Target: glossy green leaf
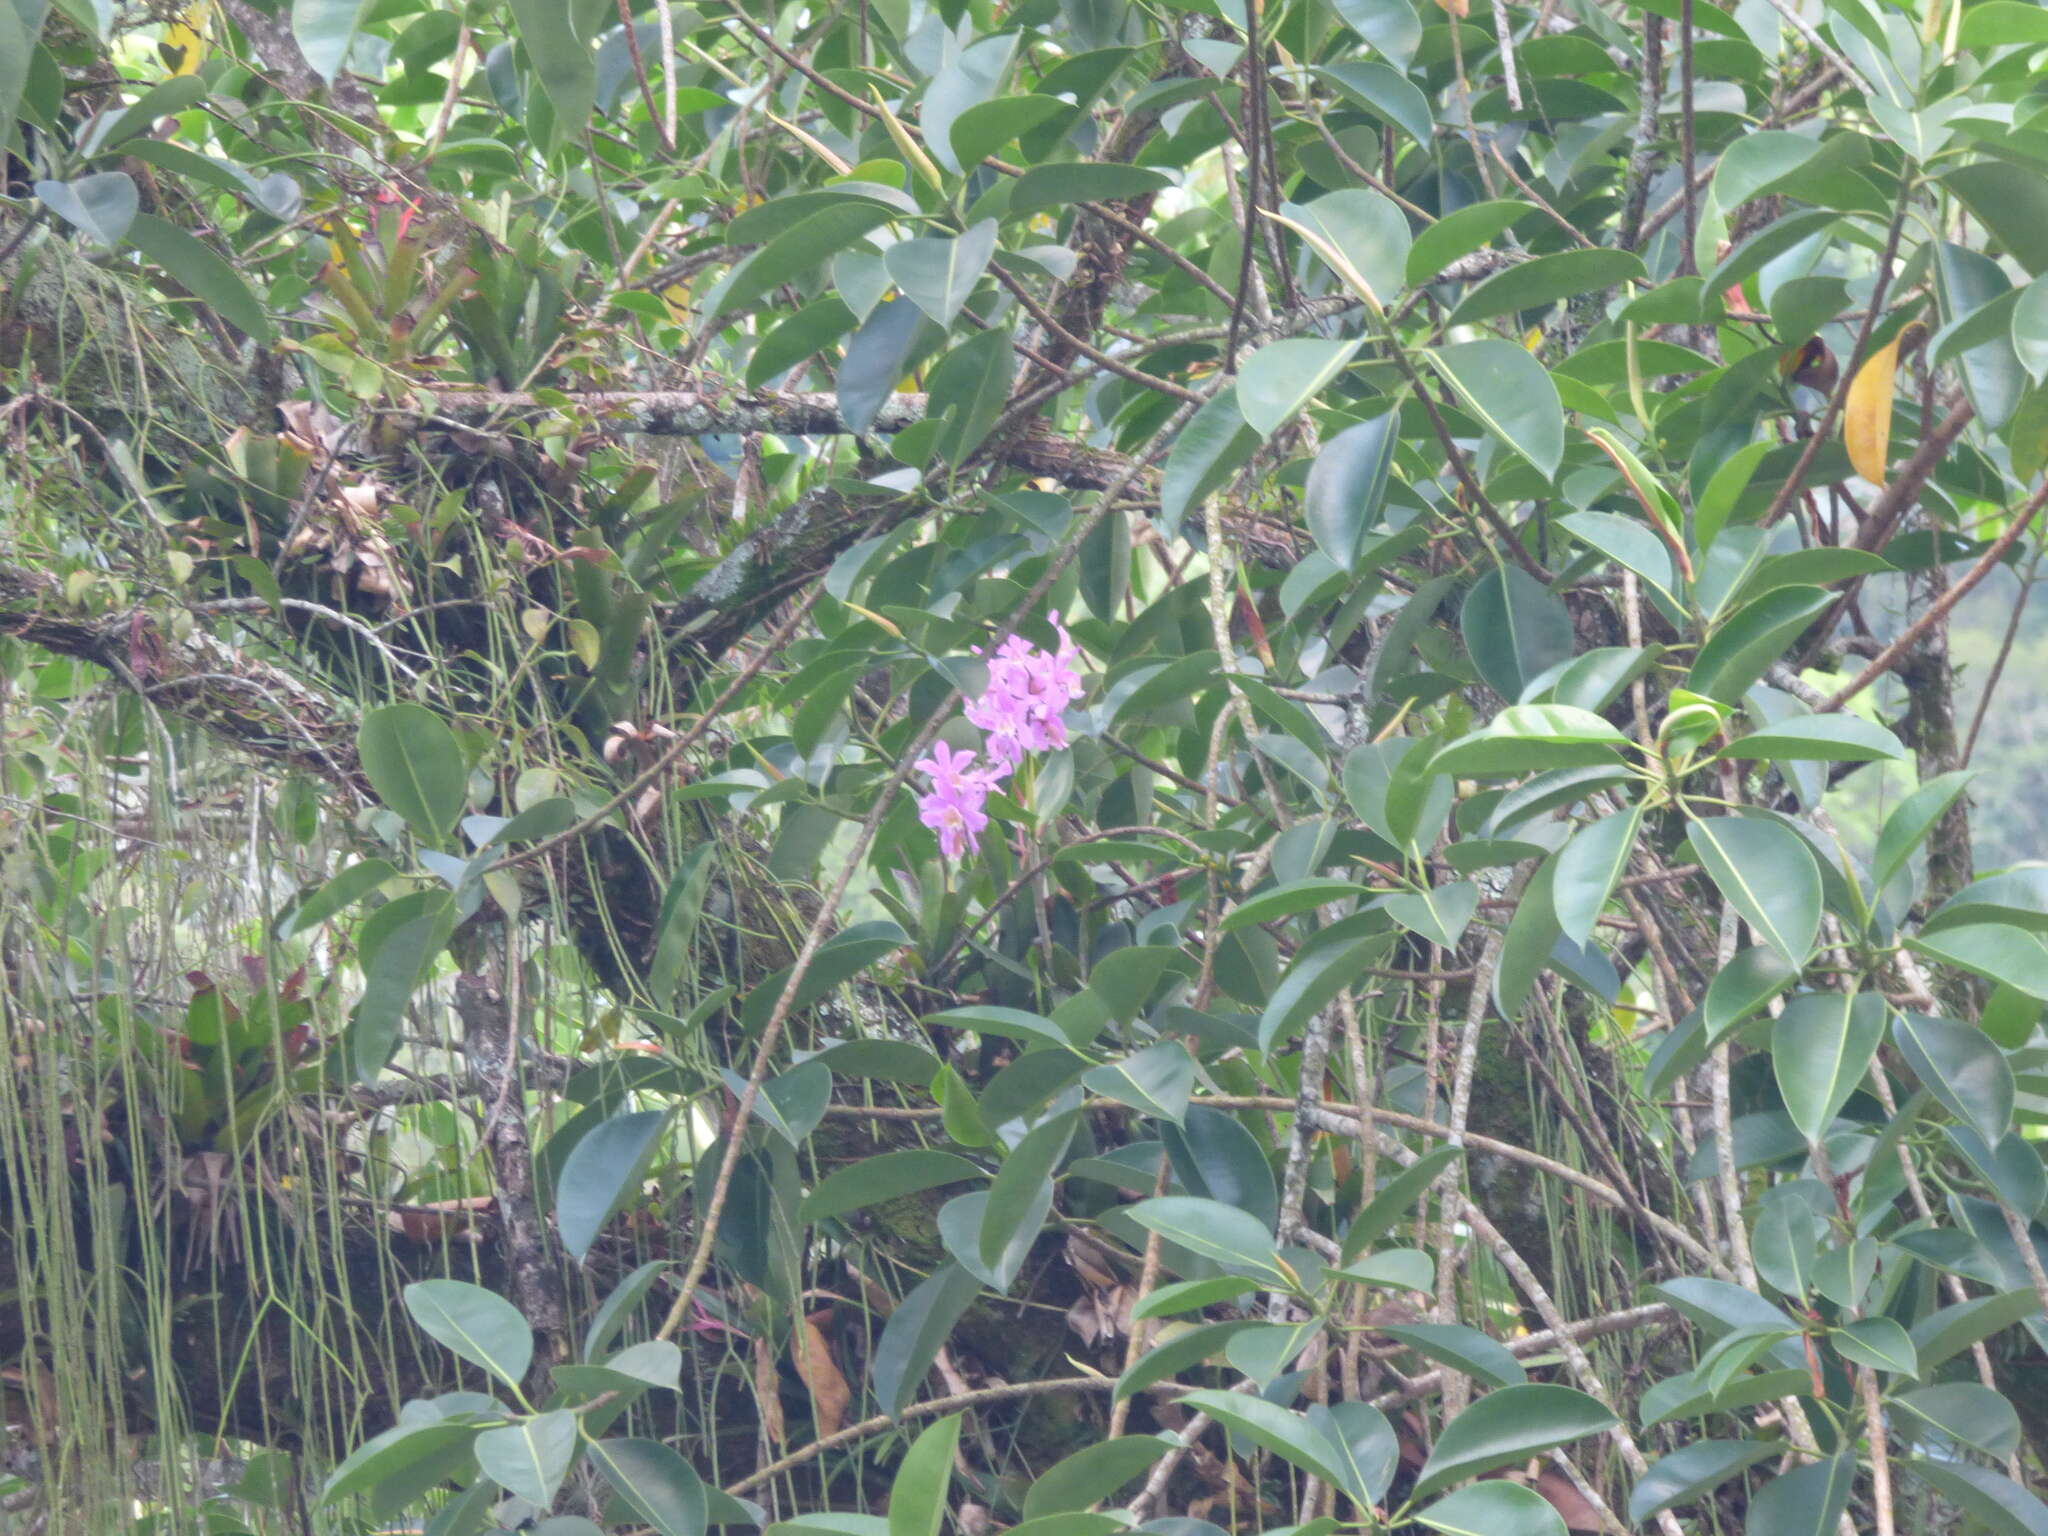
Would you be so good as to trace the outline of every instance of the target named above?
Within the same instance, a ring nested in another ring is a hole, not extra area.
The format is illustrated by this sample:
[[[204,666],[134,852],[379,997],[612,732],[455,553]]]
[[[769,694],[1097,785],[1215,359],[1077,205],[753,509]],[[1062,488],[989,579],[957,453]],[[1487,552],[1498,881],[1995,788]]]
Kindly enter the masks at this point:
[[[941,327],[951,324],[972,293],[994,254],[997,230],[994,220],[983,220],[956,237],[919,237],[895,243],[883,256],[886,269],[904,295]]]
[[[1832,593],[1816,588],[1797,586],[1777,589],[1746,604],[1719,623],[1699,651],[1685,684],[1690,690],[1735,705],[1772,664],[1780,660],[1798,636],[1834,601]]]
[[[1567,1536],[1567,1526],[1555,1507],[1531,1487],[1496,1479],[1461,1489],[1415,1512],[1415,1521],[1447,1536]]]
[[[1786,1536],[1829,1536],[1845,1511],[1857,1472],[1857,1457],[1847,1452],[1788,1471],[1766,1483],[1750,1502],[1748,1520],[1753,1529],[1781,1532]]]
[[[1529,461],[1546,479],[1556,475],[1564,454],[1564,413],[1556,385],[1542,365],[1523,348],[1507,341],[1485,339],[1439,347],[1428,355],[1465,408],[1496,438]]]
[[[1124,1370],[1114,1389],[1114,1397],[1119,1401],[1221,1354],[1230,1339],[1248,1330],[1266,1326],[1252,1318],[1238,1318],[1187,1327],[1153,1344]]]
[[[1746,760],[1785,761],[1812,760],[1858,762],[1901,759],[1906,751],[1888,729],[1850,713],[1795,715],[1754,729],[1717,753],[1715,757]]]
[[[1773,1067],[1788,1113],[1807,1140],[1817,1143],[1865,1076],[1884,1034],[1886,1007],[1882,997],[1872,993],[1827,993],[1803,993],[1789,1001],[1773,1028],[1771,1054]]]
[[[1355,188],[1331,192],[1307,205],[1283,204],[1279,214],[1355,292],[1382,307],[1401,290],[1411,238],[1407,217],[1391,200],[1376,192]],[[1385,68],[1368,65],[1357,67],[1369,70]]]
[[[123,171],[105,171],[81,176],[69,182],[36,181],[34,192],[46,207],[104,247],[116,247],[128,232],[139,209],[139,193],[133,178]]]
[[[365,715],[358,733],[358,751],[365,773],[380,798],[424,838],[439,838],[452,826],[467,799],[467,767],[453,731],[434,713],[415,703],[396,703],[375,708]]]
[[[1720,891],[1764,942],[1790,964],[1803,967],[1819,929],[1822,900],[1821,880],[1813,852],[1803,839],[1782,824],[1765,819],[1724,816],[1691,822],[1687,835],[1696,856]]]
[[[988,1270],[1007,1279],[1012,1276],[1035,1237],[1051,1205],[1051,1175],[1064,1156],[1080,1119],[1078,1110],[1052,1118],[1032,1130],[1006,1157],[987,1193],[978,1240],[979,1259]]]
[[[632,1196],[638,1194],[647,1170],[660,1147],[670,1119],[668,1110],[647,1110],[620,1114],[604,1122],[580,1139],[564,1163],[556,1183],[556,1224],[564,1247],[580,1261],[604,1227]]]
[[[1168,454],[1161,487],[1161,531],[1168,537],[1178,536],[1185,517],[1228,481],[1259,446],[1260,434],[1245,421],[1234,386],[1227,387],[1203,404],[1180,432]]]
[[[1929,933],[1925,931],[1908,939],[1908,946],[1920,954],[2013,987],[2031,997],[2048,999],[2048,948],[2039,937],[2025,929],[2005,923],[1970,923]]]
[[[1239,1436],[1302,1469],[1340,1487],[1344,1484],[1347,1456],[1303,1416],[1255,1396],[1206,1389],[1184,1394],[1181,1402],[1221,1423],[1234,1436]]]
[[[707,321],[745,308],[837,256],[890,218],[890,209],[865,200],[835,199],[776,235],[734,267],[705,304]],[[918,263],[918,276],[929,277],[932,263]]]
[[[1986,1339],[2040,1312],[2039,1300],[2029,1287],[1974,1298],[1933,1312],[1914,1324],[1909,1333],[1923,1370],[1930,1370],[1981,1340]]]
[[[1532,771],[1619,765],[1618,752],[1629,745],[1628,738],[1605,720],[1589,711],[1561,705],[1516,705],[1500,711],[1487,726],[1440,749],[1428,764],[1431,773],[1476,777],[1518,775]]]
[[[705,1536],[708,1522],[708,1493],[695,1469],[675,1449],[657,1440],[625,1438],[600,1440],[591,1445],[589,1455],[623,1502],[659,1536]]]
[[[1728,1441],[1706,1440],[1686,1445],[1654,1461],[1635,1484],[1626,1512],[1631,1523],[1644,1524],[1661,1511],[1697,1501],[1729,1478],[1780,1451],[1771,1441]]]
[[[1540,308],[1577,295],[1615,287],[1644,276],[1642,260],[1630,252],[1607,249],[1574,249],[1557,252],[1508,267],[1472,287],[1455,307],[1445,323],[1451,326],[1475,324],[1518,312]]]
[[[554,149],[580,142],[595,102],[596,76],[594,61],[585,39],[578,36],[568,8],[547,0],[511,0],[511,7],[528,60],[554,109]]]
[[[1231,1270],[1284,1282],[1287,1274],[1270,1231],[1251,1213],[1210,1199],[1185,1196],[1163,1196],[1144,1201],[1129,1208],[1129,1216],[1140,1225],[1195,1254],[1208,1258]]]
[[[1998,1471],[1959,1461],[1937,1461],[1909,1458],[1903,1464],[1912,1475],[1926,1483],[1996,1536],[2048,1536],[2048,1505]]]
[[[1442,1172],[1463,1157],[1462,1148],[1441,1145],[1427,1153],[1386,1181],[1353,1219],[1340,1246],[1340,1262],[1349,1263],[1366,1250],[1410,1213]]]
[[[241,275],[211,248],[183,230],[148,213],[138,213],[131,222],[126,235],[127,242],[165,270],[181,286],[259,343],[267,346],[276,339],[273,325],[259,300]]]
[[[1426,149],[1433,137],[1434,121],[1426,96],[1403,75],[1385,64],[1363,61],[1319,67],[1314,71],[1366,110],[1397,127]]]
[[[1919,1373],[1917,1354],[1905,1329],[1891,1317],[1875,1316],[1847,1323],[1830,1334],[1835,1347],[1845,1360],[1897,1375],[1916,1378]]]
[[[1957,798],[1965,791],[1974,775],[1966,769],[1931,778],[1898,803],[1884,821],[1872,861],[1871,876],[1874,888],[1882,892],[1891,883]]]
[[[560,1410],[543,1413],[509,1426],[482,1431],[473,1448],[481,1469],[507,1491],[543,1510],[551,1506],[575,1455],[579,1433],[576,1413]]]
[[[1487,1335],[1461,1324],[1386,1324],[1378,1330],[1448,1368],[1469,1375],[1488,1387],[1509,1387],[1526,1383],[1527,1375],[1519,1360],[1504,1346]]]
[[[1029,168],[1016,183],[1009,202],[1010,215],[1018,216],[1081,202],[1114,202],[1143,197],[1171,186],[1171,179],[1160,171],[1137,166],[1089,162],[1039,165]]]
[[[1903,1432],[1923,1441],[1935,1436],[1979,1450],[1997,1460],[2009,1459],[2019,1447],[2021,1431],[2018,1415],[2009,1401],[1999,1393],[1976,1382],[1944,1382],[1898,1394],[1891,1399]]]
[[[1022,1512],[1026,1520],[1087,1509],[1098,1502],[1106,1501],[1157,1463],[1172,1447],[1167,1440],[1155,1435],[1132,1435],[1097,1442],[1074,1452],[1037,1477],[1024,1496]]]
[[[798,1218],[806,1224],[951,1183],[987,1177],[980,1167],[962,1156],[937,1149],[906,1149],[863,1158],[826,1176],[805,1199]]]
[[[1398,438],[1398,413],[1391,411],[1343,430],[1327,441],[1311,465],[1304,491],[1306,524],[1317,546],[1339,569],[1355,575],[1370,532],[1380,521]]]
[[[479,1286],[455,1280],[426,1280],[407,1285],[402,1293],[405,1305],[416,1326],[453,1352],[509,1385],[517,1388],[531,1363],[534,1343],[530,1324],[509,1301]]]
[[[1342,942],[1329,942],[1303,948],[1274,991],[1257,1027],[1261,1050],[1272,1050],[1276,1043],[1300,1033],[1314,1014],[1332,1002],[1339,992],[1357,981],[1362,970],[1392,941],[1387,934]]]
[[[1570,616],[1562,601],[1540,582],[1516,566],[1502,566],[1485,573],[1472,587],[1461,610],[1460,625],[1467,649],[1482,678],[1510,705],[1520,700],[1529,681],[1572,657],[1576,643]]]
[[[1177,1123],[1183,1121],[1195,1082],[1195,1060],[1179,1041],[1163,1041],[1125,1058],[1090,1070],[1081,1080],[1091,1092],[1129,1105],[1146,1114]]]
[[[2005,1136],[2012,1123],[2016,1091],[2015,1077],[2003,1051],[1976,1026],[1910,1011],[1900,1011],[1892,1025],[1892,1037],[1906,1063],[1920,1083],[1959,1120],[1973,1126],[1986,1141],[1994,1144]]]
[[[360,1445],[334,1469],[321,1489],[320,1504],[324,1507],[348,1498],[365,1494],[403,1475],[411,1467],[472,1443],[481,1431],[477,1422],[431,1421],[399,1424]]]
[[[1406,276],[1410,286],[1429,284],[1453,262],[1489,244],[1501,233],[1536,210],[1533,204],[1511,199],[1480,202],[1449,212],[1415,236],[1408,258]]]
[[[307,62],[321,78],[331,84],[344,65],[366,10],[368,0],[293,0],[291,11],[292,32]]]
[[[1624,814],[1597,819],[1579,828],[1557,856],[1552,898],[1559,926],[1567,936],[1582,945],[1589,941],[1598,918],[1624,872],[1634,846],[1642,815],[1640,806],[1632,806]]]
[[[872,1367],[876,1398],[884,1411],[898,1417],[913,1402],[939,1350],[982,1288],[979,1279],[955,1262],[940,1267],[911,1291],[889,1316],[875,1348]]]
[[[1418,1475],[1414,1497],[1423,1498],[1450,1485],[1525,1460],[1541,1452],[1608,1429],[1618,1421],[1598,1401],[1575,1389],[1554,1385],[1525,1384],[1500,1389],[1477,1400],[1443,1427],[1430,1457]]]
[[[1358,341],[1329,341],[1311,338],[1285,338],[1269,343],[1242,361],[1236,388],[1240,410],[1247,424],[1263,436],[1270,436],[1308,405],[1348,364],[1362,343]]]
[[[914,1440],[899,1465],[890,1489],[887,1536],[938,1536],[945,1524],[949,1506],[948,1494],[962,1425],[962,1415],[957,1413],[930,1424]]]

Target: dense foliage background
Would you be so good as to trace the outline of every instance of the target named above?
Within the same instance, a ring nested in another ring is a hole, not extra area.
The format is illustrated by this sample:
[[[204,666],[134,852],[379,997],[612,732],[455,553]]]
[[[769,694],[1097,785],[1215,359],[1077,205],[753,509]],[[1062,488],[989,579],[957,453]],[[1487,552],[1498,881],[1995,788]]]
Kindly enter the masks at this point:
[[[802,1532],[833,1536],[1273,1532],[2048,1532],[2048,880],[2040,758],[2045,633],[2028,615],[2048,491],[2048,8],[2009,0],[1015,0],[214,0],[0,0],[0,963],[9,1069],[0,1079],[0,1529],[39,1532]]]

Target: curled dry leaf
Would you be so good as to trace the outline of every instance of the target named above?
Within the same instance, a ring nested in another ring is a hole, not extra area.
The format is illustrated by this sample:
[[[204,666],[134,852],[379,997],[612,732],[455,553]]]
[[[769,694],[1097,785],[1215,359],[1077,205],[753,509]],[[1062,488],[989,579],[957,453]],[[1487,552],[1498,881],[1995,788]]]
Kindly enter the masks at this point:
[[[834,1434],[843,1426],[845,1413],[851,1399],[851,1390],[834,1359],[822,1326],[832,1316],[829,1308],[806,1318],[792,1334],[790,1348],[792,1364],[809,1391],[813,1406],[814,1425],[817,1438],[822,1439]]]

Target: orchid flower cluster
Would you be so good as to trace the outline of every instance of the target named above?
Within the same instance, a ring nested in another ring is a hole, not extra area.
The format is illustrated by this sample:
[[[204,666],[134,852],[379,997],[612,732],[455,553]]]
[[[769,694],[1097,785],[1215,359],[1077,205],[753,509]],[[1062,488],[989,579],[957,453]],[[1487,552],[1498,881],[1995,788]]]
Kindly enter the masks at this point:
[[[988,763],[978,767],[975,751],[956,751],[942,741],[913,766],[930,777],[933,786],[918,801],[921,822],[937,832],[943,856],[956,860],[978,849],[979,837],[987,826],[986,799],[1033,752],[1060,750],[1068,744],[1063,711],[1084,692],[1078,669],[1080,651],[1055,612],[1048,616],[1059,639],[1055,651],[1040,650],[1018,635],[1009,636],[988,659],[988,687],[964,709],[968,721],[983,731]]]

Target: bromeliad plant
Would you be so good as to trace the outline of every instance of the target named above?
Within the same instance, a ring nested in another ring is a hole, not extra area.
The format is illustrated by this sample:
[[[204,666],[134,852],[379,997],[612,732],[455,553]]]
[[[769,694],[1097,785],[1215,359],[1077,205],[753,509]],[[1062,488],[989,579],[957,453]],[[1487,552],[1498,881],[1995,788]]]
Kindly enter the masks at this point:
[[[741,1524],[836,1536],[1391,1531],[2042,1531],[2048,1334],[2048,871],[1972,843],[1971,805],[2025,766],[1971,759],[1991,699],[2023,699],[2024,604],[2048,498],[2048,224],[2038,85],[2043,12],[2004,1],[1413,6],[1405,0],[649,5],[235,0],[183,17],[167,77],[162,21],[68,1],[0,9],[5,305],[4,783],[11,1076],[0,1096],[0,1333],[49,1517],[93,1523],[139,1496],[120,1437],[144,1436],[164,1528],[684,1533]],[[295,993],[164,998],[162,980],[260,947],[259,976],[329,976],[321,1028]],[[201,1441],[311,1457],[214,1495],[183,1471]],[[1975,721],[1947,647],[1972,625],[1995,638]]]

